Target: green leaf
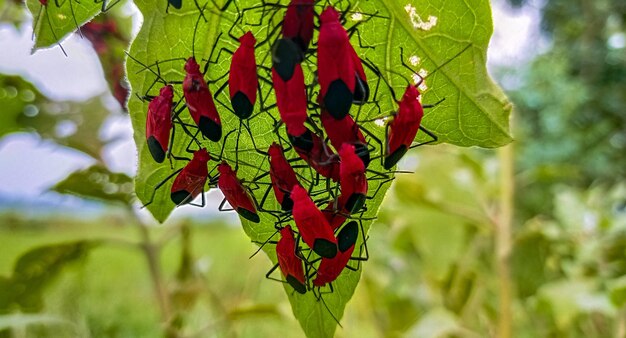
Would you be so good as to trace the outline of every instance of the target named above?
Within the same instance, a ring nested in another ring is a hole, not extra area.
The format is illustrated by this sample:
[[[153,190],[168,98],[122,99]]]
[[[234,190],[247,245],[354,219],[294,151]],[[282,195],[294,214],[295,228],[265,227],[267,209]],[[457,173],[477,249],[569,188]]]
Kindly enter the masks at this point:
[[[426,112],[423,124],[437,135],[442,142],[465,146],[497,147],[507,144],[512,140],[509,131],[509,117],[512,106],[502,91],[491,79],[486,70],[486,54],[489,40],[493,32],[490,6],[488,1],[481,0],[470,3],[462,1],[428,0],[411,9],[405,1],[371,1],[364,12],[373,11],[377,8],[386,8],[387,12],[380,15],[391,16],[391,23],[380,32],[373,29],[372,33],[378,35],[386,34],[385,53],[376,54],[378,64],[385,65],[399,72],[407,73],[401,66],[399,48],[404,48],[407,63],[409,56],[416,56],[421,60],[416,67],[433,74],[425,80],[428,88],[423,94],[423,102],[430,105],[445,97],[445,102]],[[471,43],[470,48],[435,72],[434,70],[448,61]],[[437,23],[429,29],[415,28],[422,22],[433,22]],[[395,90],[403,90],[404,83]]]
[[[392,82],[399,96],[407,85],[403,78],[412,75],[400,63],[400,46],[405,49],[405,58],[417,54],[422,60],[418,67],[432,70],[441,65],[469,46],[465,51],[427,78],[428,90],[424,92],[424,103],[433,103],[444,97],[445,101],[427,113],[423,124],[439,136],[440,141],[466,146],[496,147],[510,142],[508,127],[509,102],[488,77],[485,66],[486,49],[492,30],[489,2],[484,0],[475,3],[432,1],[417,10],[424,19],[430,14],[439,17],[438,24],[429,31],[414,30],[402,3],[389,1],[362,1],[352,10],[363,13],[373,13],[379,10],[377,16],[360,26],[352,41],[359,54],[375,63]],[[237,17],[233,5],[220,15],[210,2],[205,14],[207,21],[199,20],[199,12],[194,2],[185,1],[182,9],[165,11],[167,3],[137,0],[136,4],[144,16],[143,25],[129,52],[134,59],[127,59],[127,72],[132,91],[128,105],[139,155],[139,168],[135,186],[138,198],[145,204],[154,195],[152,202],[147,208],[157,220],[163,222],[175,207],[170,198],[171,180],[163,181],[176,170],[181,168],[188,162],[175,160],[159,164],[153,160],[146,146],[145,123],[148,103],[138,97],[157,95],[162,83],[156,83],[157,75],[174,84],[176,101],[182,98],[183,65],[186,59],[194,54],[202,68],[214,49],[213,61],[222,47],[234,51],[238,45],[227,34]],[[360,272],[346,271],[333,283],[334,293],[325,294],[320,301],[310,292],[300,295],[285,287],[295,315],[309,337],[328,337],[333,335],[337,325],[332,316],[340,318],[359,281]],[[239,178],[248,182],[269,168],[266,158],[256,153],[247,132],[241,131],[239,142]],[[359,122],[380,140],[384,140],[385,128],[365,121],[395,111],[397,106],[383,82],[376,94],[380,107],[380,112],[373,104],[365,105],[359,113]],[[250,29],[260,43],[266,39],[268,18],[274,20],[269,26],[278,24],[280,15],[260,17],[258,12],[248,10],[242,27],[233,29],[233,34],[237,36]],[[273,120],[264,113],[257,116],[249,124],[256,146],[263,151],[277,139],[273,131]],[[242,219],[243,229],[253,242],[263,242],[274,233],[274,218],[262,213],[260,224],[254,224]],[[227,53],[222,53],[220,59],[209,65],[206,79],[218,82],[208,84],[213,94],[224,84],[230,61]],[[240,127],[239,119],[221,105],[231,107],[225,90],[216,99],[223,126],[223,135]],[[218,143],[200,140],[214,157],[224,148],[224,156],[233,164],[237,134]],[[368,203],[363,218],[375,217],[389,184],[385,181],[377,194]],[[187,157],[185,150],[191,139],[178,128],[171,153]],[[271,67],[269,42],[256,50],[257,64]],[[315,60],[312,56],[310,65],[305,63],[306,83],[312,83]],[[271,193],[264,205],[265,209],[280,210]],[[264,250],[273,262],[277,260],[273,245],[265,245]],[[240,8],[258,5],[257,1],[245,0],[236,2]],[[366,69],[371,88],[375,88],[377,76]],[[377,158],[370,165],[370,170],[385,171]],[[258,202],[262,199],[266,185],[253,191]],[[381,181],[369,181],[369,192],[377,191]],[[186,110],[179,115],[184,122],[194,124]],[[262,82],[261,92],[271,94],[269,86]],[[358,47],[358,34],[365,45],[375,48]],[[297,158],[292,149],[286,154],[288,158]],[[274,94],[268,96],[267,105],[273,104]],[[365,234],[372,221],[364,221]],[[379,145],[371,156],[380,155]],[[353,19],[348,19],[348,27],[356,23]],[[300,173],[310,178],[310,172],[306,170]],[[214,47],[219,32],[224,33]],[[271,113],[277,119],[278,112],[274,109]],[[210,162],[209,169],[214,169],[215,162]],[[265,19],[260,26],[252,24]],[[357,247],[363,241],[360,235]]]
[[[69,101],[65,102],[43,101],[37,107],[37,115],[19,115],[18,122],[23,128],[32,128],[43,138],[50,139],[60,145],[69,147],[80,151],[96,159],[102,160],[101,153],[102,149],[110,140],[104,141],[99,138],[98,134],[106,119],[113,115],[104,105],[101,97],[96,97],[84,102],[75,102]]]
[[[18,30],[20,26],[26,17],[24,7],[21,1],[10,1],[0,0],[0,22],[7,23],[11,23]]]
[[[118,202],[127,205],[132,202],[133,198],[132,189],[132,179],[123,173],[113,173],[100,163],[84,170],[74,172],[62,181],[58,183],[51,189],[60,193],[77,195],[84,198],[94,199],[106,202]]]
[[[39,0],[27,0],[26,4],[33,17],[33,31],[35,35],[35,44],[34,49],[46,48],[60,43],[64,38],[101,12],[104,7],[109,8],[111,2],[115,3],[115,0],[101,1],[53,0],[49,0],[47,6],[42,5]]]
[[[26,312],[32,312],[40,310],[43,305],[43,291],[62,271],[67,265],[85,257],[89,250],[97,246],[99,242],[83,240],[79,241],[47,245],[32,249],[23,254],[16,262],[11,277],[0,279],[0,285],[9,285],[0,289],[0,302],[0,310],[19,309]]]
[[[596,291],[596,287],[593,280],[572,279],[568,280],[563,279],[550,283],[546,283],[539,289],[538,296],[538,304],[539,308],[550,313],[553,317],[557,327],[562,330],[566,330],[580,314],[599,313],[609,315],[615,314],[615,309],[611,304],[606,294]]]
[[[458,324],[458,319],[455,314],[443,308],[435,308],[424,315],[420,320],[410,331],[410,336],[426,338],[432,338],[452,336],[456,333],[462,332],[462,327]]]
[[[612,280],[608,282],[609,297],[614,306],[618,308],[622,308],[626,303],[626,276],[622,276],[622,277]]]
[[[19,118],[26,114],[30,114],[37,110],[34,104],[42,99],[42,95],[39,92],[32,84],[17,76],[8,76],[0,74],[0,106],[3,107],[0,116],[0,138],[9,133],[20,131],[24,129],[19,122]]]

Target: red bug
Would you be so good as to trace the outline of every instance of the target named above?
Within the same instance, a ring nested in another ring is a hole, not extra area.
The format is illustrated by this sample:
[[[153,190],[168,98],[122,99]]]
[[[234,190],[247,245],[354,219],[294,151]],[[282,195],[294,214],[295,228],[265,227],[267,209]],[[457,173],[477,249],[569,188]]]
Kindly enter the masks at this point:
[[[355,147],[347,143],[344,143],[339,152],[341,162],[340,165],[340,180],[341,194],[345,200],[345,202],[340,204],[350,213],[354,213],[359,210],[364,206],[367,194],[368,184],[365,172],[365,166],[355,152]]]
[[[307,99],[303,73],[300,64],[296,64],[293,76],[286,82],[278,73],[275,68],[272,68],[272,76],[274,91],[276,96],[277,106],[281,119],[285,124],[289,135],[302,135],[306,130],[304,123],[307,118]]]
[[[97,54],[101,55],[109,52],[108,38],[111,37],[115,38],[121,41],[125,40],[120,34],[117,28],[116,22],[110,18],[103,22],[91,21],[85,24],[81,29],[84,36],[86,38],[91,42],[93,47]]]
[[[150,199],[143,207],[145,207],[152,203],[157,190],[173,177],[176,176],[172,185],[170,195],[171,199],[177,206],[190,203],[200,194],[205,191],[203,190],[208,178],[208,170],[207,166],[210,156],[206,149],[202,148],[194,152],[191,160],[182,168],[177,170],[155,186]],[[202,193],[202,202],[200,206],[204,206],[206,202]]]
[[[345,267],[351,270],[358,270],[358,268],[353,268],[347,265],[350,260],[364,261],[368,259],[367,248],[365,245],[366,257],[352,257],[359,231],[358,226],[356,221],[351,221],[345,225],[337,235],[338,249],[337,255],[333,258],[323,258],[315,273],[316,277],[313,281],[313,285],[317,287],[321,287],[336,280]]]
[[[256,41],[252,33],[249,31],[239,38],[240,45],[234,53],[232,57],[228,81],[230,97],[232,106],[235,113],[240,119],[246,119],[251,116],[257,96],[256,96],[259,85],[257,73],[257,66],[254,53]]]
[[[317,134],[305,127],[305,132],[299,136],[295,136],[288,133],[289,140],[300,157],[306,162],[319,174],[336,182],[339,181],[339,160],[337,155],[329,148],[321,137]]]
[[[185,67],[186,75],[183,84],[183,90],[186,103],[192,117],[194,121],[204,136],[210,140],[215,142],[219,141],[222,135],[222,129],[220,117],[217,111],[212,95],[204,78],[199,66],[194,57],[190,57],[186,62]]]
[[[365,138],[358,125],[350,115],[346,115],[343,119],[334,119],[325,109],[321,109],[320,120],[325,131],[331,143],[335,149],[339,150],[344,143],[350,144],[354,146],[358,155],[361,159],[366,168],[370,164],[370,153]]]
[[[146,137],[149,150],[154,160],[159,163],[163,162],[169,146],[170,136],[170,132],[172,128],[173,89],[172,85],[166,85],[160,89],[159,95],[152,99],[148,105],[148,109],[146,125]]]
[[[331,228],[323,214],[311,199],[307,191],[303,188],[299,186],[294,186],[291,193],[291,197],[294,203],[292,211],[293,217],[300,234],[305,243],[317,254],[322,257],[331,258],[337,254],[337,240],[334,236],[333,232]]]
[[[282,209],[286,211],[292,210],[293,206],[293,201],[291,197],[291,191],[294,186],[300,186],[300,184],[293,169],[285,157],[282,148],[275,141],[268,150],[270,161],[270,169],[269,173],[271,180],[273,189],[277,200],[280,204]]]
[[[282,31],[282,36],[295,42],[299,47],[302,54],[306,52],[313,36],[314,24],[314,0],[292,0],[287,8],[283,22]]]
[[[329,202],[327,206],[323,211],[325,217],[333,230],[338,229],[346,220],[349,214],[349,213],[344,207],[346,199],[341,194],[334,200]]]
[[[329,6],[320,15],[321,24],[318,42],[318,77],[323,105],[335,119],[340,119],[347,115],[355,98],[361,100],[367,96],[362,83],[367,83],[363,69],[358,56],[350,43],[348,34],[340,22],[338,13],[333,7]]]
[[[356,72],[356,77],[355,90],[353,96],[353,103],[361,105],[368,101],[370,91],[369,86],[367,82],[367,78],[361,60],[354,50],[353,48],[351,53],[352,59]]]
[[[299,65],[303,61],[313,35],[314,25],[314,0],[292,0],[287,7],[282,26],[282,37],[276,40],[272,49],[272,60],[273,68],[281,77],[285,81],[289,81],[294,73],[296,65]]]
[[[171,189],[171,200],[177,205],[185,204],[190,202],[201,193],[204,191],[204,186],[208,178],[208,171],[207,164],[210,159],[210,155],[208,153],[204,148],[194,152],[192,160],[185,166],[175,179]],[[204,205],[204,195],[203,197],[203,201],[202,205]]]
[[[303,260],[297,255],[296,241],[291,226],[288,225],[280,230],[281,237],[276,246],[276,252],[278,260],[278,265],[287,283],[293,287],[298,292],[302,294],[306,293],[307,287],[303,265]],[[276,269],[276,265],[266,274],[266,278],[270,278],[269,275]]]
[[[408,149],[438,141],[438,137],[421,125],[424,114],[424,108],[431,108],[436,106],[445,100],[442,99],[434,104],[426,105],[422,105],[420,98],[420,93],[418,87],[424,80],[427,76],[423,77],[409,67],[404,61],[404,56],[403,49],[400,47],[400,53],[402,65],[408,69],[414,74],[420,77],[420,81],[416,84],[409,83],[406,88],[402,98],[397,102],[399,107],[397,112],[392,114],[392,120],[386,124],[386,137],[384,145],[384,158],[383,165],[385,169],[390,170],[404,155]],[[413,145],[412,144],[419,129],[429,136],[431,140]],[[469,44],[454,56],[440,65],[429,74],[431,75],[446,65],[473,45]],[[394,98],[396,97],[394,90],[387,80],[380,74],[380,70],[374,65],[369,65],[372,70],[387,84]],[[368,134],[372,135],[364,129]]]
[[[219,175],[218,182],[218,186],[226,198],[220,205],[219,209],[222,210],[225,201],[227,201],[239,215],[252,222],[259,223],[260,219],[254,202],[251,196],[241,182],[237,177],[235,172],[229,164],[224,161],[218,166]]]
[[[386,143],[386,147],[384,163],[384,168],[389,170],[401,159],[411,146],[419,129],[423,130],[433,138],[433,142],[438,138],[433,134],[421,127],[421,122],[424,115],[423,107],[419,99],[420,94],[418,88],[410,83],[407,87],[401,99],[398,103],[399,107],[397,112],[388,124],[388,137]]]

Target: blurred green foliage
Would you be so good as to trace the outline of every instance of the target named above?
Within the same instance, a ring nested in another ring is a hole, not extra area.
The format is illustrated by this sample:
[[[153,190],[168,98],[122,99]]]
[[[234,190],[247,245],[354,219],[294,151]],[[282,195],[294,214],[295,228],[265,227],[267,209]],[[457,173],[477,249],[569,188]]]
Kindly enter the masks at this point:
[[[519,126],[516,138],[521,145],[518,149],[517,168],[521,172],[520,191],[517,197],[521,208],[519,215],[524,219],[539,213],[549,213],[553,207],[553,187],[563,183],[583,189],[598,181],[611,185],[623,181],[626,177],[626,59],[626,2],[618,0],[584,1],[550,0],[540,9],[542,16],[541,29],[550,46],[528,65],[514,71],[520,81],[519,87],[509,93],[516,104]],[[534,5],[531,1],[506,0],[515,5]]]

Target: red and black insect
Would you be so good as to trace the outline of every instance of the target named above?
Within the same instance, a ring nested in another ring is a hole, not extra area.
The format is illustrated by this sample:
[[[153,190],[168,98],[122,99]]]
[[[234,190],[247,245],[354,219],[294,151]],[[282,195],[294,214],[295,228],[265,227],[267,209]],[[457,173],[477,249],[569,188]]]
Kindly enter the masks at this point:
[[[424,114],[424,108],[431,108],[436,106],[445,100],[444,98],[433,104],[423,105],[420,100],[420,92],[418,88],[426,77],[421,77],[404,62],[403,48],[400,48],[400,56],[402,61],[402,65],[412,71],[412,73],[420,77],[420,81],[415,84],[409,82],[401,99],[396,101],[398,104],[398,111],[392,114],[391,121],[386,124],[386,135],[384,144],[383,165],[385,169],[390,170],[404,155],[411,148],[413,148],[438,141],[437,136],[421,125]],[[419,129],[429,136],[431,140],[415,144],[413,142]],[[431,74],[448,64],[471,46],[471,44],[465,47],[450,59],[437,67]],[[395,93],[392,87],[380,73],[376,66],[370,65],[371,69],[379,75],[385,82],[389,88],[394,98],[396,97]],[[365,128],[364,131],[372,136]]]
[[[366,168],[370,162],[370,152],[368,148],[366,140],[358,125],[350,115],[346,115],[343,119],[334,119],[325,109],[321,109],[320,120],[325,131],[331,143],[335,149],[339,150],[343,144],[350,144],[354,146],[357,154],[362,161]]]
[[[206,149],[202,148],[194,153],[192,159],[182,170],[175,179],[171,189],[171,199],[176,205],[180,205],[188,203],[192,201],[200,194],[204,192],[204,187],[208,178],[208,170],[207,166],[210,156]],[[204,206],[204,194],[202,197],[202,206]]]
[[[256,40],[252,32],[248,31],[239,38],[240,45],[233,54],[229,72],[228,83],[231,103],[235,114],[241,119],[248,119],[252,114],[257,97],[257,91],[259,84],[257,73],[257,65],[254,53],[255,49]]]
[[[384,168],[388,170],[395,166],[408,150],[410,148],[437,141],[437,136],[432,133],[423,127],[421,123],[424,113],[423,107],[419,99],[420,94],[418,88],[410,83],[407,87],[401,99],[398,103],[398,111],[393,116],[391,121],[387,125],[387,134],[385,147]],[[430,136],[432,140],[411,146],[417,133],[420,129]]]
[[[287,7],[282,26],[282,37],[293,41],[299,48],[302,55],[306,52],[313,37],[314,25],[314,18],[315,14],[314,9],[314,0],[292,0]]]
[[[257,65],[255,57],[255,48],[256,40],[252,32],[248,31],[239,38],[235,37],[232,32],[236,25],[233,25],[229,31],[229,36],[239,42],[240,46],[233,53],[225,48],[221,48],[217,57],[218,61],[222,52],[232,54],[232,58],[228,75],[228,81],[223,84],[216,92],[216,98],[219,103],[219,95],[226,86],[229,86],[230,101],[232,108],[232,112],[238,117],[240,121],[236,144],[236,160],[238,164],[239,139],[243,125],[250,136],[252,142],[255,141],[249,126],[249,120],[253,118],[254,107],[257,100],[257,91],[259,98],[262,112],[265,108],[263,102],[266,97],[263,97],[259,83],[259,79],[271,84],[271,82],[257,74]]]
[[[348,114],[353,102],[364,103],[369,95],[369,89],[363,68],[360,60],[349,40],[349,35],[340,22],[340,15],[333,7],[329,6],[322,13],[320,17],[321,22],[318,43],[318,77],[323,105],[334,118],[341,119]]]
[[[333,230],[333,231],[337,229],[345,222],[349,215],[349,213],[344,207],[346,198],[343,197],[343,195],[339,195],[337,198],[329,202],[327,206],[323,211],[323,214]]]
[[[279,230],[281,237],[276,244],[276,251],[278,263],[268,271],[265,278],[272,279],[271,274],[279,266],[282,274],[285,278],[285,281],[279,279],[278,281],[287,283],[294,288],[294,290],[301,294],[305,294],[308,289],[303,261],[299,254],[299,248],[297,245],[293,230],[290,225],[288,225]]]
[[[172,185],[170,197],[172,201],[178,206],[191,203],[198,195],[202,194],[202,202],[199,206],[203,207],[205,204],[204,193],[204,187],[209,177],[207,164],[210,159],[210,155],[206,149],[202,148],[193,153],[193,158],[182,168],[177,170],[155,186],[150,199],[143,207],[145,207],[152,203],[155,194],[157,190],[173,177],[176,176]]]
[[[307,51],[313,36],[314,26],[314,0],[292,0],[288,6],[282,24],[281,36],[274,44],[272,50],[272,68],[285,82],[290,80],[296,70],[296,67],[304,60],[304,56]]]
[[[200,130],[202,134],[210,140],[216,142],[220,140],[222,135],[222,127],[220,117],[217,111],[212,95],[204,78],[204,74],[200,71],[200,67],[193,56],[186,60],[185,67],[184,67],[186,74],[183,84],[183,91],[186,103],[190,113],[194,121]]]
[[[219,210],[224,211],[223,206],[226,200],[239,215],[248,220],[255,223],[259,223],[260,219],[253,199],[236,175],[236,173],[227,162],[223,161],[218,167],[219,175],[218,182],[218,186],[226,198],[219,206]]]
[[[359,231],[359,226],[356,221],[351,221],[346,224],[337,235],[338,250],[337,255],[333,258],[322,258],[318,267],[314,273],[316,277],[313,281],[313,285],[317,287],[322,287],[336,280],[345,268],[355,271],[360,267],[360,264],[355,268],[349,266],[348,262],[352,260],[355,261],[363,261],[368,259],[367,247],[364,240],[364,244],[366,255],[365,257],[352,257],[358,237]],[[362,226],[361,227],[361,233],[363,233]]]
[[[305,132],[299,136],[295,136],[288,133],[288,137],[295,150],[302,159],[306,162],[319,174],[324,177],[329,178],[335,182],[339,181],[339,157],[330,148],[318,134],[305,127]]]
[[[275,68],[272,68],[272,74],[273,86],[276,97],[276,102],[281,119],[286,126],[288,135],[301,135],[307,130],[304,124],[307,119],[307,98],[302,68],[300,64],[296,64],[292,77],[287,82],[279,75]]]
[[[202,135],[212,141],[216,142],[220,140],[222,136],[222,124],[211,92],[204,78],[208,65],[208,61],[202,73],[195,57],[195,37],[201,18],[203,18],[203,7],[201,10],[195,25],[192,49],[192,56],[186,59],[182,58],[177,58],[156,62],[157,73],[150,66],[146,66],[128,54],[132,58],[137,62],[145,67],[143,70],[148,70],[156,74],[160,78],[159,64],[164,62],[181,60],[185,60],[184,69],[186,74],[182,84],[183,94],[186,104],[191,116]],[[179,82],[169,81],[168,83],[181,83]]]
[[[270,166],[269,174],[275,196],[283,211],[291,211],[293,207],[293,201],[291,197],[291,191],[294,186],[300,186],[296,173],[285,157],[282,147],[278,144],[274,142],[269,148],[268,151]]]
[[[340,160],[340,182],[341,194],[346,202],[340,204],[350,213],[355,213],[363,208],[367,195],[368,184],[366,174],[365,167],[362,161],[355,152],[355,147],[345,142],[341,147],[339,152]]]
[[[311,199],[307,191],[303,188],[299,186],[294,186],[291,193],[291,197],[294,201],[292,212],[294,221],[303,240],[311,249],[315,253],[322,257],[329,258],[333,258],[337,253],[337,241],[331,228],[323,214]]]
[[[116,21],[111,17],[105,17],[104,21],[91,21],[85,24],[81,29],[83,36],[90,41],[97,54],[102,55],[109,52],[109,38],[114,38],[125,43],[126,40],[120,33],[117,27]]]
[[[166,85],[160,89],[159,95],[153,98],[149,103],[146,124],[146,135],[148,148],[154,160],[158,163],[162,163],[169,148],[170,136],[170,132],[172,128],[173,90],[172,85]]]

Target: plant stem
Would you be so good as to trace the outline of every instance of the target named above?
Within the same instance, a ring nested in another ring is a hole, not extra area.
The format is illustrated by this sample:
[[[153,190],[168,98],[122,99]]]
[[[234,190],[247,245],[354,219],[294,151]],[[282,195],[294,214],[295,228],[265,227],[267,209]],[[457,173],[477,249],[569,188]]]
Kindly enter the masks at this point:
[[[626,306],[623,306],[620,310],[617,315],[618,315],[615,333],[615,338],[626,338]]]
[[[156,300],[158,304],[165,330],[165,337],[172,338],[179,336],[175,328],[170,325],[172,318],[172,314],[169,300],[169,296],[164,283],[161,270],[160,259],[160,246],[156,245],[152,241],[148,227],[131,208],[130,213],[134,219],[140,231],[141,239],[141,243],[140,247],[143,249],[148,265],[150,275],[153,285]]]
[[[497,337],[502,338],[510,338],[512,333],[512,285],[509,262],[512,245],[511,239],[512,231],[514,184],[514,158],[513,145],[511,144],[500,149],[498,153],[499,157],[501,173],[500,178],[500,200],[499,215],[496,226],[496,236],[497,264],[496,262],[499,285],[499,314],[497,332]]]

